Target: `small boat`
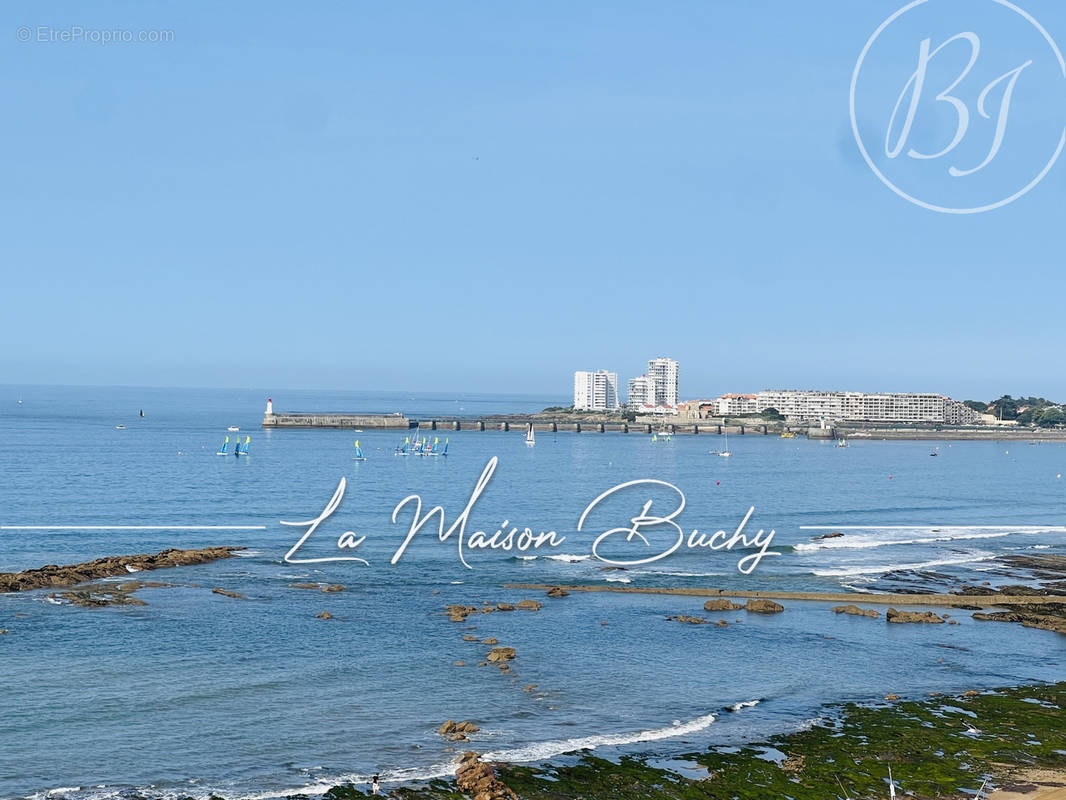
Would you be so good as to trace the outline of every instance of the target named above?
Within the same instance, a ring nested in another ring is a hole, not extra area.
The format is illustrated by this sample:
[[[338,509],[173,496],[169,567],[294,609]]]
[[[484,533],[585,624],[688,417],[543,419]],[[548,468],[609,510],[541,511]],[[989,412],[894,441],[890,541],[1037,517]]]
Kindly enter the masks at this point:
[[[353,460],[358,461],[365,461],[367,460],[363,452],[360,447],[359,440],[355,440],[355,455],[353,456]]]
[[[226,429],[231,432],[237,432],[241,429],[237,426],[230,426]]]
[[[836,447],[845,448],[849,446],[848,442],[846,438],[842,438],[837,441]]]
[[[933,451],[928,454],[932,457],[936,457],[940,454],[937,453],[939,452]]]
[[[528,423],[525,439],[525,444],[530,447],[535,446],[535,436],[534,427],[532,422]]]
[[[127,429],[125,425],[119,424],[121,425],[118,425],[114,426],[116,430],[122,430]]]
[[[793,432],[784,432],[780,434],[780,438],[787,439],[792,439],[796,437],[796,434]]]
[[[226,436],[218,451],[216,451],[216,455],[223,456],[228,455],[228,448],[230,440],[230,436]]]
[[[410,443],[410,437],[405,437],[402,445],[397,446],[394,451],[394,455],[401,456],[407,456]]]
[[[730,457],[734,454],[729,450],[728,439],[728,434],[727,432],[724,434],[725,438],[725,450],[719,450],[716,454],[720,457]]]
[[[439,440],[439,437],[435,437],[432,445],[428,451],[424,454],[431,456],[439,456],[446,453],[446,449],[447,443],[442,447]]]
[[[248,455],[248,451],[250,446],[250,436],[246,436],[244,443],[239,443],[239,436],[238,439],[238,444],[234,451],[234,455],[237,456]]]

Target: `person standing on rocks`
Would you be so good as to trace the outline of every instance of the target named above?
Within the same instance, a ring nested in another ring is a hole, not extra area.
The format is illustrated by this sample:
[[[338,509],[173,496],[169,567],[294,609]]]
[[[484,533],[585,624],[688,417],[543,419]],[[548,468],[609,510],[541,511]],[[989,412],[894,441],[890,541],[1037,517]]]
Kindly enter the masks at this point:
[[[373,795],[378,795],[380,787],[379,782],[379,774],[373,774],[371,781],[371,791]]]

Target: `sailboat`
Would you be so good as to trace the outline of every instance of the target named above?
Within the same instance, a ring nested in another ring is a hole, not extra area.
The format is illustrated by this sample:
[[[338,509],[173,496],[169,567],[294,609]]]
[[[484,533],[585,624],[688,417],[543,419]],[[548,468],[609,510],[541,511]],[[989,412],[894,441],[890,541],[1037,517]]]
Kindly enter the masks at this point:
[[[398,445],[394,451],[394,455],[401,456],[408,456],[408,449],[410,442],[410,437],[405,437],[402,445]]]
[[[427,453],[427,455],[432,456],[439,456],[441,453],[441,447],[439,437],[435,437],[431,447]]]
[[[219,449],[215,455],[224,456],[228,454],[228,448],[230,440],[230,437],[227,435]]]
[[[730,457],[734,454],[729,450],[728,439],[728,433],[724,431],[725,441],[725,450],[718,450],[710,451],[714,454],[720,457]]]
[[[534,427],[532,422],[528,423],[525,439],[525,444],[530,447],[535,446],[535,436]]]
[[[836,447],[844,448],[849,446],[848,442],[846,438],[842,438],[837,441]]]
[[[238,443],[234,451],[234,455],[237,456],[248,455],[248,451],[250,446],[250,436],[246,436],[244,443],[240,443],[238,438]]]
[[[353,456],[353,460],[358,461],[365,461],[367,460],[362,450],[361,451],[359,440],[355,440],[355,455]]]

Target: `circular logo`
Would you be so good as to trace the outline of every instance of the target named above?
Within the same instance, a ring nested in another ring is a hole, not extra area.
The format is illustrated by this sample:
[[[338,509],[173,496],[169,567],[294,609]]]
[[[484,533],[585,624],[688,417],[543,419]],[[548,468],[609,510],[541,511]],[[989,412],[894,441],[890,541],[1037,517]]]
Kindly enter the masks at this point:
[[[981,213],[1005,206],[1028,193],[1051,171],[1066,144],[1066,61],[1055,41],[1036,19],[1008,0],[914,0],[891,15],[873,32],[855,63],[850,89],[850,116],[855,139],[866,164],[887,187],[908,201],[928,210],[953,214]]]

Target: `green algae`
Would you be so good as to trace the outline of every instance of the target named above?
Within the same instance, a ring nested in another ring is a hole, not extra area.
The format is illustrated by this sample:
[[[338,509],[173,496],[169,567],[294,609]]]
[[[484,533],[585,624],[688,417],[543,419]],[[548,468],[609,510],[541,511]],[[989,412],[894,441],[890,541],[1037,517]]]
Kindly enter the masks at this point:
[[[624,757],[614,762],[590,754],[569,765],[498,765],[499,776],[524,800],[763,800],[768,797],[800,800],[887,798],[889,766],[899,793],[922,799],[972,796],[987,776],[1002,784],[1020,770],[1037,767],[1066,769],[1066,683],[1005,689],[993,692],[871,705],[849,704],[824,708],[821,719],[806,729],[735,748],[718,748],[680,758],[706,768],[706,777],[692,777],[659,767],[642,758]],[[433,785],[392,790],[391,796],[417,800],[454,800],[461,797],[451,782],[435,781]],[[337,795],[329,800],[348,800],[349,796]]]

